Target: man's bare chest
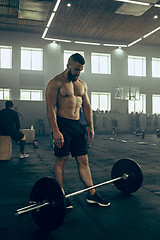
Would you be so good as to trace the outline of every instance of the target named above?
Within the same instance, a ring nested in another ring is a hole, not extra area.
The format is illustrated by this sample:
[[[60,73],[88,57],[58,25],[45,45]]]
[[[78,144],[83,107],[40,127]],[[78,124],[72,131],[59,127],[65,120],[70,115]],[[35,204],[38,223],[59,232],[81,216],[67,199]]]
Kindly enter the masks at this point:
[[[71,96],[78,96],[82,97],[84,95],[84,91],[85,93],[84,87],[81,83],[77,82],[76,83],[68,82],[70,83],[66,83],[62,84],[62,85],[59,91],[60,95],[64,97]]]

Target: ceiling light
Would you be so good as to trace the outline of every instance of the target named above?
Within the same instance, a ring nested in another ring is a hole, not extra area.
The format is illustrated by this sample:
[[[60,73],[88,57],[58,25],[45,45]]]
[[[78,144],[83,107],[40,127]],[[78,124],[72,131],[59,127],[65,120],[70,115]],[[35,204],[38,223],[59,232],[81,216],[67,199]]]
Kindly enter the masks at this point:
[[[158,17],[158,15],[156,15],[155,14],[154,19],[157,19]]]
[[[160,7],[160,4],[154,4],[154,7]]]
[[[71,7],[71,3],[69,3],[68,2],[67,7]]]
[[[138,39],[133,42],[129,44],[128,45],[129,48],[131,46],[142,40],[142,38],[140,38]]]
[[[48,30],[48,28],[45,28],[45,30],[42,36],[42,38],[45,38],[45,36]]]
[[[54,17],[55,13],[56,12],[52,12],[52,13],[48,22],[47,27],[49,28],[50,25]]]
[[[160,30],[160,27],[157,28],[147,34],[142,37],[145,38],[149,36],[155,32],[159,30]]]
[[[117,1],[128,3],[131,3],[140,5],[144,5],[149,6],[150,4],[151,3],[142,2],[129,0],[114,0]]]
[[[66,42],[71,43],[71,40],[60,39],[50,38],[43,38],[46,40],[56,41],[59,42]]]
[[[127,47],[127,45],[114,44],[103,44],[103,46],[118,47]]]
[[[75,43],[80,44],[93,45],[100,45],[100,43],[97,43],[87,42],[75,41]]]
[[[61,1],[62,0],[57,0],[56,4],[53,11],[56,12]]]

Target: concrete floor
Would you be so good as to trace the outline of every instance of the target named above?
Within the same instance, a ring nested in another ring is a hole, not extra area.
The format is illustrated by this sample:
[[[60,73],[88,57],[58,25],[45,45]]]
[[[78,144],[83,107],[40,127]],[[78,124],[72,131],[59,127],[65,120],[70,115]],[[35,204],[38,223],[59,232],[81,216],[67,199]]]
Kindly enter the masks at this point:
[[[53,155],[53,150],[50,144],[50,136],[38,137],[39,143],[39,149],[33,149],[32,145],[26,145],[26,151],[31,156],[27,159],[20,160],[18,157],[19,153],[19,146],[13,142],[12,157],[11,161],[0,161],[0,240],[75,240],[83,239],[88,240],[98,239],[101,240],[159,240],[160,236],[160,159],[160,139],[153,135],[146,135],[145,139],[143,140],[133,134],[131,135],[99,135],[97,134],[89,149],[90,168],[91,168],[94,184],[100,183],[110,179],[111,168],[116,161],[122,158],[132,158],[140,164],[143,172],[144,177],[143,184],[137,192],[129,196],[125,196],[115,188],[113,184],[106,185],[97,189],[97,191],[111,202],[111,207],[105,208],[95,206],[91,206],[86,203],[86,199],[87,193],[75,196],[70,199],[75,207],[71,210],[68,209],[63,225],[55,231],[49,232],[45,232],[39,229],[35,224],[30,213],[18,217],[14,214],[16,210],[28,204],[31,190],[35,182],[40,178],[46,176],[53,176],[53,166],[55,158]],[[65,185],[68,193],[83,189],[83,186],[79,179],[75,160],[70,157],[65,168]],[[139,141],[147,141],[149,145],[138,145]]]

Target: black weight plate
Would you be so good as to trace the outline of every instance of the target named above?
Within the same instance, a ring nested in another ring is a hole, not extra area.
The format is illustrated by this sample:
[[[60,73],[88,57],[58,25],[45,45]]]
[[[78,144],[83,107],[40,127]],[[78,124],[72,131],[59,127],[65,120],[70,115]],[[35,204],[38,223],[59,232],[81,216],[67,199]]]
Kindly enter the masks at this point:
[[[119,190],[125,193],[131,193],[135,192],[141,187],[143,180],[143,174],[141,168],[138,163],[137,163],[131,159],[127,159],[126,158],[118,160],[115,164],[114,164],[112,169],[111,174],[112,179],[119,177],[120,177],[125,173],[129,175],[130,176],[126,179],[122,179],[114,182],[115,187]]]
[[[59,184],[55,179],[48,177],[43,177],[36,182],[33,187],[30,196],[30,201],[41,202],[45,200],[49,201],[51,203],[48,205],[44,206],[39,209],[32,212],[32,216],[34,221],[40,229],[42,229],[48,231],[52,231],[58,228],[62,225],[65,216],[66,210],[64,200],[64,195],[61,188]]]

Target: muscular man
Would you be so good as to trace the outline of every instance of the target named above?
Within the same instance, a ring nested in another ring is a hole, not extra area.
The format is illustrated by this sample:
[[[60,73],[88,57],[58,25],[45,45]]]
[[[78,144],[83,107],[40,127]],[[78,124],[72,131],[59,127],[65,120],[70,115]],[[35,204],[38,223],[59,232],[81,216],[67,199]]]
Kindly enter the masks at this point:
[[[54,168],[55,178],[60,184],[64,191],[63,178],[64,166],[67,159],[70,153],[76,159],[80,178],[86,187],[93,186],[92,178],[90,169],[88,161],[88,156],[86,138],[86,128],[80,125],[79,118],[79,111],[82,104],[83,106],[83,113],[88,125],[87,131],[88,141],[91,142],[94,137],[94,131],[93,124],[92,111],[87,93],[87,86],[85,82],[79,79],[80,73],[83,69],[85,62],[84,58],[80,54],[76,53],[69,57],[67,66],[66,70],[49,81],[46,91],[46,95],[47,113],[48,119],[53,132],[53,139],[55,147],[54,149],[56,158]],[[104,200],[93,188],[88,195],[87,202],[97,204],[101,206],[108,206],[111,204],[109,202]],[[73,208],[68,198],[67,200],[67,208]]]
[[[26,158],[30,155],[24,153],[25,145],[25,137],[23,133],[23,132],[20,131],[20,122],[18,113],[14,110],[12,109],[14,104],[13,103],[13,102],[9,100],[5,102],[5,109],[2,109],[0,112],[0,134],[5,135],[11,136],[11,138],[17,142],[19,142],[20,148],[20,154],[19,156],[21,159]]]

